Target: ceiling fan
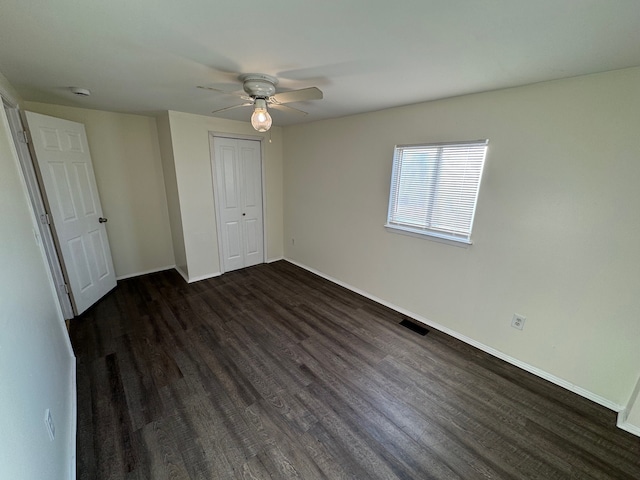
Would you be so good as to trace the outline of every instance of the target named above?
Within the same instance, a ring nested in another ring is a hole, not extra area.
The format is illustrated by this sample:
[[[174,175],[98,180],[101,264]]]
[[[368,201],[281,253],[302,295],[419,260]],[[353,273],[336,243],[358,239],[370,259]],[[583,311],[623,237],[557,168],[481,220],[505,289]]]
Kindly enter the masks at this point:
[[[238,78],[242,83],[244,92],[237,92],[233,93],[247,102],[215,110],[211,113],[216,113],[242,107],[254,106],[254,111],[251,117],[251,122],[254,129],[260,132],[266,132],[271,128],[272,120],[267,108],[286,110],[306,115],[308,113],[288,105],[290,103],[312,100],[323,99],[322,91],[314,87],[276,93],[277,78],[269,75],[257,73],[241,74]],[[199,85],[199,88],[222,92],[218,89]]]

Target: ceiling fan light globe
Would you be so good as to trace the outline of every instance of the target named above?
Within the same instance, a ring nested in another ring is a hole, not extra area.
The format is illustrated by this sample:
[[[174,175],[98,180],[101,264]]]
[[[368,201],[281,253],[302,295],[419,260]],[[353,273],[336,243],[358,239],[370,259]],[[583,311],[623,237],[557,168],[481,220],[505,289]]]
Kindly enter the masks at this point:
[[[266,108],[262,108],[256,107],[251,117],[251,123],[254,129],[259,132],[266,132],[271,128],[272,124],[272,119]]]

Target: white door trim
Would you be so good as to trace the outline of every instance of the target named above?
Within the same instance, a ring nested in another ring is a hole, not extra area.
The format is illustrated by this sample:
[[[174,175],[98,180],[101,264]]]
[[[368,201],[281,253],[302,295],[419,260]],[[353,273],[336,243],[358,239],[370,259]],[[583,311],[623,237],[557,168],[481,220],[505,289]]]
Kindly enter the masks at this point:
[[[64,275],[52,234],[50,223],[42,223],[47,213],[41,191],[34,168],[33,159],[25,138],[21,138],[25,131],[18,106],[7,99],[3,98],[8,121],[26,185],[32,208],[35,214],[40,237],[46,258],[48,268],[62,313],[65,320],[74,319],[74,311],[66,287],[68,283]]]
[[[267,228],[266,224],[267,220],[266,211],[267,204],[266,193],[266,182],[264,141],[265,137],[257,135],[232,134],[220,132],[214,132],[210,131],[209,136],[210,150],[211,178],[214,196],[214,205],[216,220],[216,224],[220,273],[225,274],[224,259],[221,243],[221,239],[222,229],[218,207],[220,205],[219,201],[218,192],[215,183],[215,161],[214,138],[218,137],[242,140],[251,140],[260,142],[260,156],[261,174],[263,222],[262,221],[263,235],[263,263],[266,262],[268,249],[267,240]]]

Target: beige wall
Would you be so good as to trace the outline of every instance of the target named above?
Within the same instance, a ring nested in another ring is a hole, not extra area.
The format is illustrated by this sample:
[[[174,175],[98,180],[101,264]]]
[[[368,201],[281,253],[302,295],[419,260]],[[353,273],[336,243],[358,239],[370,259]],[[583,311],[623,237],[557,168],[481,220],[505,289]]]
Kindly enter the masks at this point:
[[[0,74],[0,95],[11,103],[20,105],[23,101],[15,89],[4,76],[1,72]]]
[[[209,132],[269,138],[269,134],[260,134],[254,130],[248,122],[241,122],[171,111],[169,117],[174,160],[188,269],[188,276],[191,281],[219,274],[221,270],[219,260],[209,136]],[[267,236],[266,255],[267,260],[282,258],[282,238],[283,227],[282,208],[282,146],[281,129],[275,126],[271,130],[272,144],[267,140],[263,141],[264,164],[266,192],[266,210],[265,227]]]
[[[285,256],[414,313],[622,406],[626,405],[640,371],[640,274],[640,221],[640,69],[636,68],[438,101],[350,117],[284,128]],[[472,237],[474,242],[468,249],[392,233],[384,230],[394,144],[482,139],[490,140]],[[523,332],[509,326],[514,311],[528,317]]]
[[[188,271],[184,239],[182,219],[173,151],[173,146],[171,136],[171,132],[168,112],[164,112],[163,114],[157,117],[157,126],[164,178],[173,247],[173,252],[177,269],[188,278]]]
[[[85,124],[104,216],[108,217],[107,230],[117,277],[125,277],[171,267],[175,265],[156,122],[154,117],[124,114],[31,102],[25,102],[24,109]]]
[[[72,381],[75,363],[42,248],[36,238],[37,228],[3,108],[0,112],[0,217],[1,221],[0,250],[0,360],[0,478],[34,480],[46,478],[70,478],[75,444],[72,404],[75,398],[75,385]],[[43,422],[46,408],[51,411],[56,428],[56,441],[50,441]],[[7,92],[12,88],[0,74],[0,92]]]

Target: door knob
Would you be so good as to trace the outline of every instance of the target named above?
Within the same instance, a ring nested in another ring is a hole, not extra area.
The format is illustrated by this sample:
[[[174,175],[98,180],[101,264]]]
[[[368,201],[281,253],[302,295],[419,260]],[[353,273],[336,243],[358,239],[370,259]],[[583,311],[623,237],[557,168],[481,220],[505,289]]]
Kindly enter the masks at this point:
[[[105,223],[109,220],[106,218],[100,217],[98,221],[100,222],[98,223]]]

